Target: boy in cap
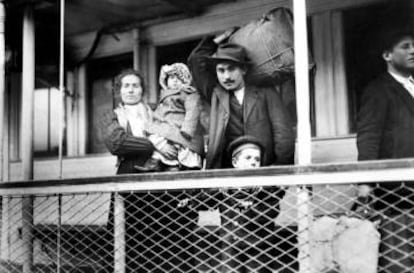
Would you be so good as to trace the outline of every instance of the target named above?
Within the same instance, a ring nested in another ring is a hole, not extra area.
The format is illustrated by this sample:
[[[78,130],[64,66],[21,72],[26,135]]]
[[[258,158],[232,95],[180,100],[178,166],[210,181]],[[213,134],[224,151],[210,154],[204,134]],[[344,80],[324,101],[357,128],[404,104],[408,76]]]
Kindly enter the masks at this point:
[[[279,201],[283,198],[285,191],[277,187],[254,187],[252,188],[242,188],[226,189],[222,190],[222,200],[219,206],[222,220],[221,249],[221,261],[223,265],[221,272],[270,272],[275,269],[274,254],[275,238],[273,234],[275,230],[274,221],[279,213]],[[237,169],[246,169],[257,168],[261,166],[263,147],[260,140],[252,136],[241,136],[230,143],[227,149],[227,152],[231,158],[233,167]]]
[[[231,155],[233,167],[237,169],[244,169],[257,168],[261,166],[261,159],[263,147],[261,143],[254,137],[250,136],[243,136],[238,138],[231,143],[228,148],[228,153]]]

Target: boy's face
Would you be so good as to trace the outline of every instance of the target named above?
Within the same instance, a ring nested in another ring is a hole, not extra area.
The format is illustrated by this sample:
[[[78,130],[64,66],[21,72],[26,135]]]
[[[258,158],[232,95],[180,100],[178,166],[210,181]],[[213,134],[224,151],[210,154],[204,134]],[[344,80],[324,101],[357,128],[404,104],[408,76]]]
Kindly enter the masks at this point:
[[[261,166],[261,154],[259,149],[255,148],[245,148],[233,157],[232,162],[234,168],[241,169],[246,169],[257,168]]]
[[[184,84],[176,75],[172,74],[173,75],[169,75],[167,79],[167,87],[170,89],[177,90],[182,88]]]

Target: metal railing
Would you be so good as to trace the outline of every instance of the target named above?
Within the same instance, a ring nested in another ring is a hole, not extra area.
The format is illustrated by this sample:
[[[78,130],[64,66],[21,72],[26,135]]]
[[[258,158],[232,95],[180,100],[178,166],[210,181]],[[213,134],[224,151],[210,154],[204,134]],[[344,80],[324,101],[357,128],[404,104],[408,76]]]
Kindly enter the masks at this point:
[[[408,254],[413,248],[414,160],[397,161],[267,168],[238,171],[232,170],[131,175],[91,179],[6,183],[0,186],[2,200],[0,272],[22,272],[24,266],[32,272],[331,272],[413,272],[413,258]],[[360,183],[369,184],[375,191],[369,198],[356,198]],[[32,209],[22,211],[23,207]]]

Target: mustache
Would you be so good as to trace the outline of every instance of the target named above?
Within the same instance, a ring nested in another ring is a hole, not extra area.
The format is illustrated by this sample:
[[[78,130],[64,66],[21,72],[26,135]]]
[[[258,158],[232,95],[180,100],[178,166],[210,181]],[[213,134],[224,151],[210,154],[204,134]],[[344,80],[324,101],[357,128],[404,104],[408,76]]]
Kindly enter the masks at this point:
[[[234,83],[236,81],[232,80],[226,80],[222,83],[226,84],[230,83]]]

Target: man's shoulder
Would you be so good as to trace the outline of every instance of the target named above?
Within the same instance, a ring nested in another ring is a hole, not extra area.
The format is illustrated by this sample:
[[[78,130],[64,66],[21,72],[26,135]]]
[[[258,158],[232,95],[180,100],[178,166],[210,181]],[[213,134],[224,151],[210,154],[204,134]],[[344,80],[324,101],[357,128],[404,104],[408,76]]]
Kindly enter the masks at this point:
[[[280,99],[278,92],[274,87],[263,86],[251,85],[246,85],[246,92],[252,93],[257,95],[257,97],[260,101],[261,97],[262,99],[267,101],[270,100],[272,101]]]
[[[368,83],[368,84],[364,89],[363,94],[366,96],[384,96],[388,94],[394,85],[398,84],[398,82],[388,73],[383,73]]]
[[[398,82],[388,73],[384,73],[382,74],[381,74],[372,80],[370,81],[365,89],[374,88],[374,87],[384,89],[390,84]]]
[[[276,92],[276,89],[272,87],[268,86],[262,86],[251,84],[246,84],[246,90],[250,90],[263,92]]]

